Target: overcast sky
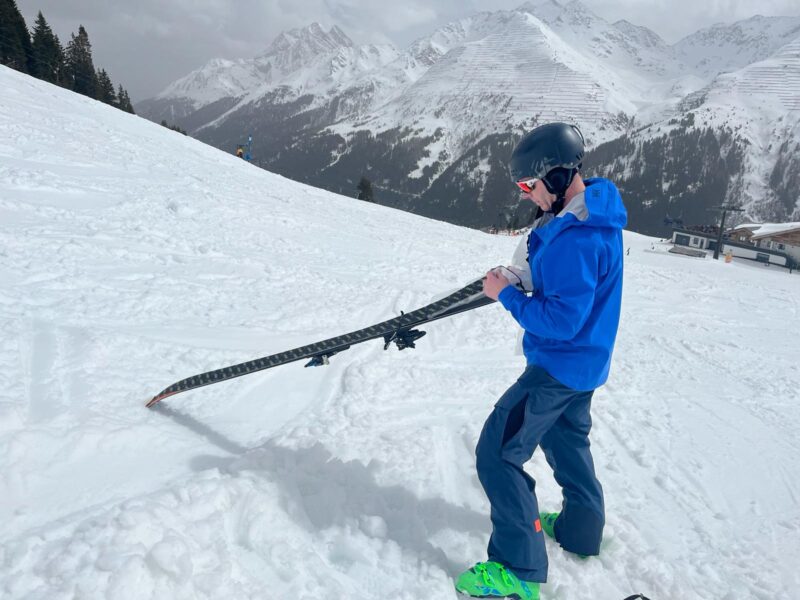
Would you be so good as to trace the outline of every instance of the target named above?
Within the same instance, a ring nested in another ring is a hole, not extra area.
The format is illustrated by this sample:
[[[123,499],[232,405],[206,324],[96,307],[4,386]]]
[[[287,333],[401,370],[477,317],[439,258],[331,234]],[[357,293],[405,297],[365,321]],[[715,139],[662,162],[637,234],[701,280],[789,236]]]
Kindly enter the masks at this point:
[[[95,66],[106,69],[114,82],[126,88],[135,102],[155,95],[170,83],[213,58],[249,58],[261,52],[277,34],[286,29],[305,26],[316,20],[326,27],[336,24],[357,43],[391,43],[400,48],[449,21],[481,11],[513,8],[522,4],[524,0],[404,0],[400,2],[379,2],[363,0],[16,0],[29,28],[33,25],[37,13],[40,9],[64,46],[81,23],[86,28],[92,45]],[[649,27],[670,43],[701,28],[720,22],[731,22],[759,14],[770,16],[800,16],[800,0],[583,0],[583,4],[609,22],[624,18],[635,24]]]

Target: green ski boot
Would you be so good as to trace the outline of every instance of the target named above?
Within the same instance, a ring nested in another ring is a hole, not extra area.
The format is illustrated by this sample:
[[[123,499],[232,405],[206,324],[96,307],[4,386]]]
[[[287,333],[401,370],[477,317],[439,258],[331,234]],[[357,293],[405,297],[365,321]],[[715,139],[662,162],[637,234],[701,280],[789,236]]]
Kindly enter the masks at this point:
[[[559,512],[552,513],[540,512],[540,521],[542,529],[546,535],[555,540],[554,526],[556,520],[560,514]]]
[[[554,526],[556,521],[560,514],[561,513],[550,513],[542,512],[540,515],[540,522],[542,530],[544,531],[546,535],[555,540]],[[584,560],[589,558],[589,556],[572,553]]]
[[[511,598],[519,600],[539,600],[539,583],[523,581],[499,563],[490,561],[490,562],[479,563],[459,575],[455,587],[458,592],[476,598]]]

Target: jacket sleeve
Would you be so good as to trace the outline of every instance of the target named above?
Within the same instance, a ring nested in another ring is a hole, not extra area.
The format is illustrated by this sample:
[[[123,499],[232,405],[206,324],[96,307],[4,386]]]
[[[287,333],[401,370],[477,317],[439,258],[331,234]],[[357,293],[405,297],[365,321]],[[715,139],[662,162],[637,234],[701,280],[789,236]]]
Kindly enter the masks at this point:
[[[542,285],[535,295],[530,298],[510,285],[502,290],[498,299],[524,329],[540,337],[559,340],[568,340],[574,338],[584,325],[592,310],[598,279],[598,247],[589,239],[576,239],[562,235],[557,238],[548,246],[542,259]]]

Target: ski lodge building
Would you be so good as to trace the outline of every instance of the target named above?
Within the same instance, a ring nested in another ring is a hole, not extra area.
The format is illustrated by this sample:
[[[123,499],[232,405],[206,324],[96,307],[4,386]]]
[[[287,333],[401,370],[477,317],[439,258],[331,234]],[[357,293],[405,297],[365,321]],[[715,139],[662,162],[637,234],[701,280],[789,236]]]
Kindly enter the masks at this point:
[[[757,247],[781,251],[793,258],[796,264],[800,264],[800,222],[778,224],[749,224],[741,225],[733,229],[729,235],[732,240],[749,243]]]
[[[785,223],[742,224],[724,233],[720,254],[725,254],[729,252],[735,257],[796,269],[800,263],[800,222]],[[703,227],[699,228],[677,228],[673,230],[672,242],[676,245],[701,251],[714,251],[717,245],[718,231],[717,227]]]

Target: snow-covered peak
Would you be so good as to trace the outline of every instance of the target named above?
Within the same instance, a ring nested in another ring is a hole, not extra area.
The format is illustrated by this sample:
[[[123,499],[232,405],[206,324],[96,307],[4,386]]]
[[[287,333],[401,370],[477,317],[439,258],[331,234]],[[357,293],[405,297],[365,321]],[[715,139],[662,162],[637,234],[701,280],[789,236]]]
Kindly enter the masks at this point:
[[[366,45],[364,46],[343,46],[313,57],[305,64],[295,69],[287,68],[281,72],[281,63],[276,61],[276,77],[263,89],[271,89],[277,85],[288,86],[298,93],[309,93],[324,97],[358,81],[398,57],[398,52],[392,45]]]
[[[354,45],[351,39],[338,27],[334,25],[327,33],[319,23],[315,22],[306,27],[294,29],[280,33],[260,57],[266,57],[282,55],[288,53],[293,53],[299,58],[330,52],[343,47],[350,47]]]
[[[528,2],[517,8],[516,12],[529,13],[544,23],[578,51],[586,52],[591,59],[600,61],[618,72],[626,72],[635,78],[662,79],[672,76],[679,71],[672,49],[656,34],[647,28],[634,25],[626,21],[621,21],[611,24],[578,0],[562,4],[552,0],[543,0],[539,2]]]
[[[493,13],[481,13],[472,17],[451,22],[440,27],[431,34],[418,39],[409,47],[407,54],[429,66],[453,47],[467,39],[473,29],[474,31],[476,21],[487,17]]]
[[[320,90],[329,89],[331,82],[340,83],[343,79],[359,77],[363,72],[372,70],[395,59],[399,53],[392,45],[379,45],[355,46],[352,41],[340,28],[334,26],[326,32],[318,22],[308,26],[283,32],[277,36],[264,53],[253,59],[228,60],[217,58],[170,85],[155,98],[162,100],[180,100],[188,102],[196,109],[224,98],[240,98],[249,97],[273,88],[278,85],[301,85],[304,89],[315,83]]]
[[[159,99],[185,99],[191,102],[196,108],[227,97],[238,97],[263,80],[263,74],[252,61],[242,59],[234,60],[216,58],[211,60],[203,66],[171,84],[155,97]]]
[[[337,54],[344,50],[349,50],[355,48],[353,42],[342,30],[334,25],[327,33],[318,22],[305,27],[280,33],[264,54],[257,57],[256,61],[261,64],[268,65],[272,72],[272,79],[277,79],[295,73],[316,63],[323,57]]]
[[[800,17],[765,17],[760,15],[731,24],[717,24],[701,30],[682,39],[673,46],[682,61],[701,75],[714,75],[720,72],[735,70],[766,58],[783,46],[800,36]]]
[[[648,71],[658,74],[675,70],[671,49],[651,30],[624,22],[612,25],[579,1],[560,3],[555,0],[527,1],[511,11],[482,12],[444,25],[430,35],[419,39],[407,51],[417,62],[430,66],[451,50],[465,43],[472,43],[493,35],[505,36],[508,44],[519,46],[522,52],[526,52],[531,40],[517,38],[524,31],[517,26],[530,22],[528,17],[534,17],[537,23],[551,30],[580,53],[585,53],[591,62],[598,59],[613,68],[621,67],[627,70],[637,70],[636,76],[649,75]]]
[[[428,48],[436,60],[392,101],[381,106],[363,121],[372,129],[381,130],[393,127],[398,122],[417,127],[433,134],[437,130],[447,131],[449,136],[447,152],[454,156],[483,135],[512,127],[529,126],[533,121],[568,120],[581,122],[590,140],[611,136],[625,125],[619,114],[633,114],[635,106],[631,99],[636,96],[636,88],[593,57],[567,43],[550,27],[530,12],[514,10],[479,14],[441,28],[428,38],[415,43],[411,51]]]
[[[560,15],[564,11],[564,6],[556,0],[529,0],[516,8],[515,12],[528,12],[536,15],[543,19],[548,21]]]
[[[643,47],[652,48],[666,48],[667,44],[659,35],[647,27],[636,25],[624,19],[614,22],[612,25],[624,35],[639,42]]]
[[[527,2],[519,6],[514,12],[532,14],[555,30],[560,32],[564,30],[583,30],[584,38],[598,26],[607,27],[608,23],[602,18],[579,0],[559,3],[555,0],[542,0],[538,2]]]

